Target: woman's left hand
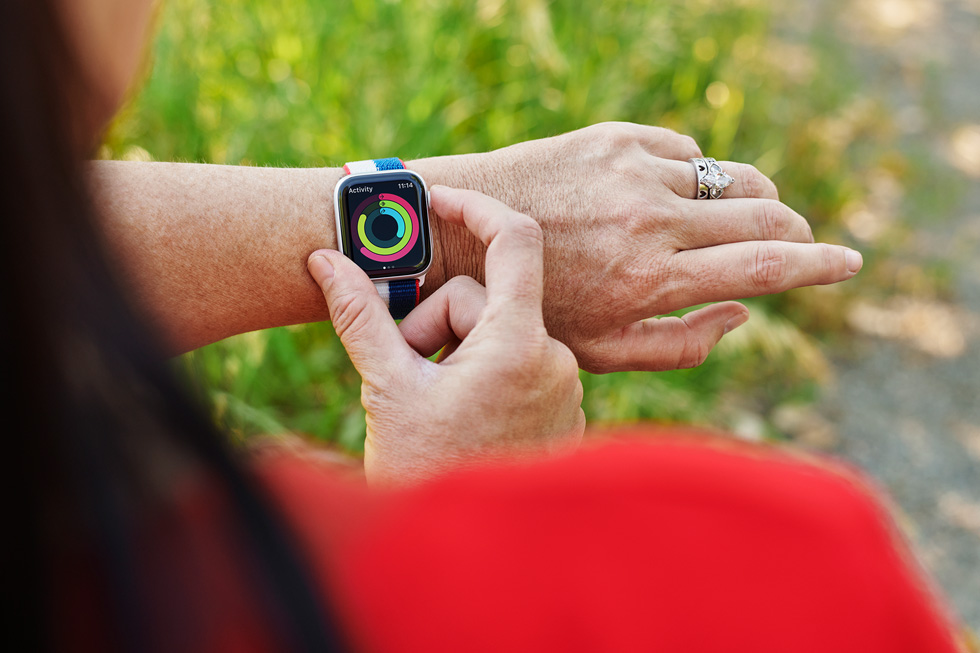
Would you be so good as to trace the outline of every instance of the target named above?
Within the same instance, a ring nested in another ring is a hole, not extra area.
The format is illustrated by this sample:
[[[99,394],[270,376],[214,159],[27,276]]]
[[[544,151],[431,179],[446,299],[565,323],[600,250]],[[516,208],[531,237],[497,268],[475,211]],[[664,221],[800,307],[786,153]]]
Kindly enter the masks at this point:
[[[719,200],[696,200],[697,176],[688,159],[703,156],[695,140],[663,128],[625,123],[603,123],[551,138],[521,143],[488,153],[426,159],[408,163],[432,183],[444,183],[483,191],[537,220],[544,232],[544,317],[549,333],[569,346],[583,368],[596,373],[623,370],[663,370],[700,365],[722,334],[748,319],[747,308],[731,301],[810,285],[836,283],[853,277],[862,266],[861,254],[846,247],[814,242],[807,220],[778,200],[775,185],[750,165],[721,162],[736,181]],[[463,273],[480,279],[482,252],[479,244],[463,230],[433,220],[446,278]],[[707,302],[722,302],[688,313],[682,318],[646,319]]]

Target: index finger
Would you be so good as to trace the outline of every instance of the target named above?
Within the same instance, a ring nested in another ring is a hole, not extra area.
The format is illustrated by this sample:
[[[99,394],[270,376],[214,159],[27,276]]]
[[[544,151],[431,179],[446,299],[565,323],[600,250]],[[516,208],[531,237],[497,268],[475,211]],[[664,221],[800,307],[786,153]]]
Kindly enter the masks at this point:
[[[543,234],[537,222],[494,199],[476,191],[434,186],[431,190],[432,207],[441,219],[454,224],[464,225],[486,245],[485,278],[488,308],[503,304],[504,311],[488,310],[489,314],[514,316],[520,324],[527,325],[532,321],[542,322],[543,279]]]
[[[681,251],[674,255],[671,268],[671,277],[674,281],[673,293],[667,292],[667,310],[672,311],[691,304],[737,299],[780,293],[798,287],[838,283],[854,277],[864,264],[861,254],[847,247],[822,243],[800,243],[780,241],[763,241],[725,244],[706,248]],[[698,288],[697,301],[691,302],[689,288]]]

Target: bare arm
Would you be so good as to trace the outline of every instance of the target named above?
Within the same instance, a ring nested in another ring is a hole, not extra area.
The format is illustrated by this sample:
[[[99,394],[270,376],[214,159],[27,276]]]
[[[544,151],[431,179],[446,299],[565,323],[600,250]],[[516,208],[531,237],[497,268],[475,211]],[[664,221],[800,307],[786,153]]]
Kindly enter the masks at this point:
[[[123,273],[137,300],[162,331],[175,354],[239,333],[271,326],[327,319],[319,290],[306,271],[306,255],[318,247],[336,248],[331,192],[342,171],[338,169],[280,169],[173,163],[95,162],[91,165],[94,192],[110,251],[117,256]]]
[[[319,288],[306,270],[308,253],[320,248],[337,249],[332,191],[343,171],[338,168],[306,169],[263,168],[196,164],[100,161],[91,163],[91,178],[108,245],[136,299],[161,330],[174,353],[187,351],[235,334],[276,326],[329,319]],[[441,264],[435,264],[424,288],[428,294],[442,283]],[[423,165],[417,169],[431,182],[447,183],[446,177]]]
[[[698,365],[725,332],[746,321],[746,308],[725,300],[775,293],[807,285],[834,283],[851,278],[861,267],[861,255],[844,247],[815,243],[805,219],[778,201],[774,184],[749,165],[722,162],[737,180],[721,200],[694,200],[697,177],[687,159],[701,154],[693,140],[656,127],[609,123],[488,153],[426,159],[408,162],[429,183],[479,190],[536,219],[544,233],[544,321],[550,335],[570,346],[583,369],[600,372],[628,369],[659,370]],[[100,162],[92,164],[96,202],[105,222],[106,237],[139,301],[155,320],[176,354],[238,333],[274,326],[329,319],[319,291],[305,269],[308,255],[319,248],[336,248],[332,192],[341,169],[280,169],[189,164]],[[484,246],[462,227],[444,222],[433,213],[434,258],[422,292],[429,295],[451,277],[462,274],[483,280]],[[647,319],[706,302],[721,302],[677,318]]]

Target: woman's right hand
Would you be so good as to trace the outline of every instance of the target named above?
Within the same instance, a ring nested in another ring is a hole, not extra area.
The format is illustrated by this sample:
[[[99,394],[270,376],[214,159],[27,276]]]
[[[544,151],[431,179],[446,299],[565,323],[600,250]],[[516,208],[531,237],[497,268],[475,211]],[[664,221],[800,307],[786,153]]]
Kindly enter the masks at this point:
[[[430,192],[433,208],[443,220],[468,228],[486,245],[486,289],[469,277],[455,277],[420,304],[397,326],[366,274],[339,252],[319,249],[309,257],[308,269],[324,293],[333,325],[362,378],[362,401],[367,414],[365,469],[369,482],[396,483],[418,481],[454,467],[530,452],[554,452],[578,445],[586,422],[581,408],[582,390],[575,357],[565,345],[549,337],[542,319],[542,230],[535,221],[478,192],[436,186]],[[438,364],[426,359],[445,346],[446,350]]]

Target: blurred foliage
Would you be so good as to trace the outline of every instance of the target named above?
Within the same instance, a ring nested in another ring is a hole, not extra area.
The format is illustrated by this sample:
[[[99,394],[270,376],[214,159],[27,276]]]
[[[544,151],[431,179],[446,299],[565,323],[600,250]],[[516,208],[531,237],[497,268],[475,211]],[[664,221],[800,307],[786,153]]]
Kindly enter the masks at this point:
[[[564,132],[609,119],[663,125],[694,136],[710,156],[748,161],[776,180],[786,201],[809,219],[818,238],[849,243],[848,215],[884,219],[866,177],[871,168],[894,189],[910,171],[903,156],[889,151],[895,134],[880,104],[862,94],[835,46],[818,35],[794,36],[779,25],[779,5],[762,0],[572,0],[550,3],[539,0],[289,0],[168,0],[162,15],[148,79],[108,134],[102,156],[254,165],[321,166],[394,153],[406,158],[487,150]],[[587,417],[600,423],[645,419],[690,422],[737,428],[744,412],[765,415],[780,403],[805,401],[831,374],[811,333],[833,334],[841,328],[845,287],[804,290],[749,302],[754,318],[728,337],[702,368],[671,373],[584,375]],[[245,334],[183,357],[194,384],[211,398],[217,420],[239,436],[290,430],[333,441],[354,452],[362,446],[364,427],[358,379],[328,323]],[[871,224],[876,247],[887,252],[890,230]],[[862,247],[871,263],[877,254]]]

